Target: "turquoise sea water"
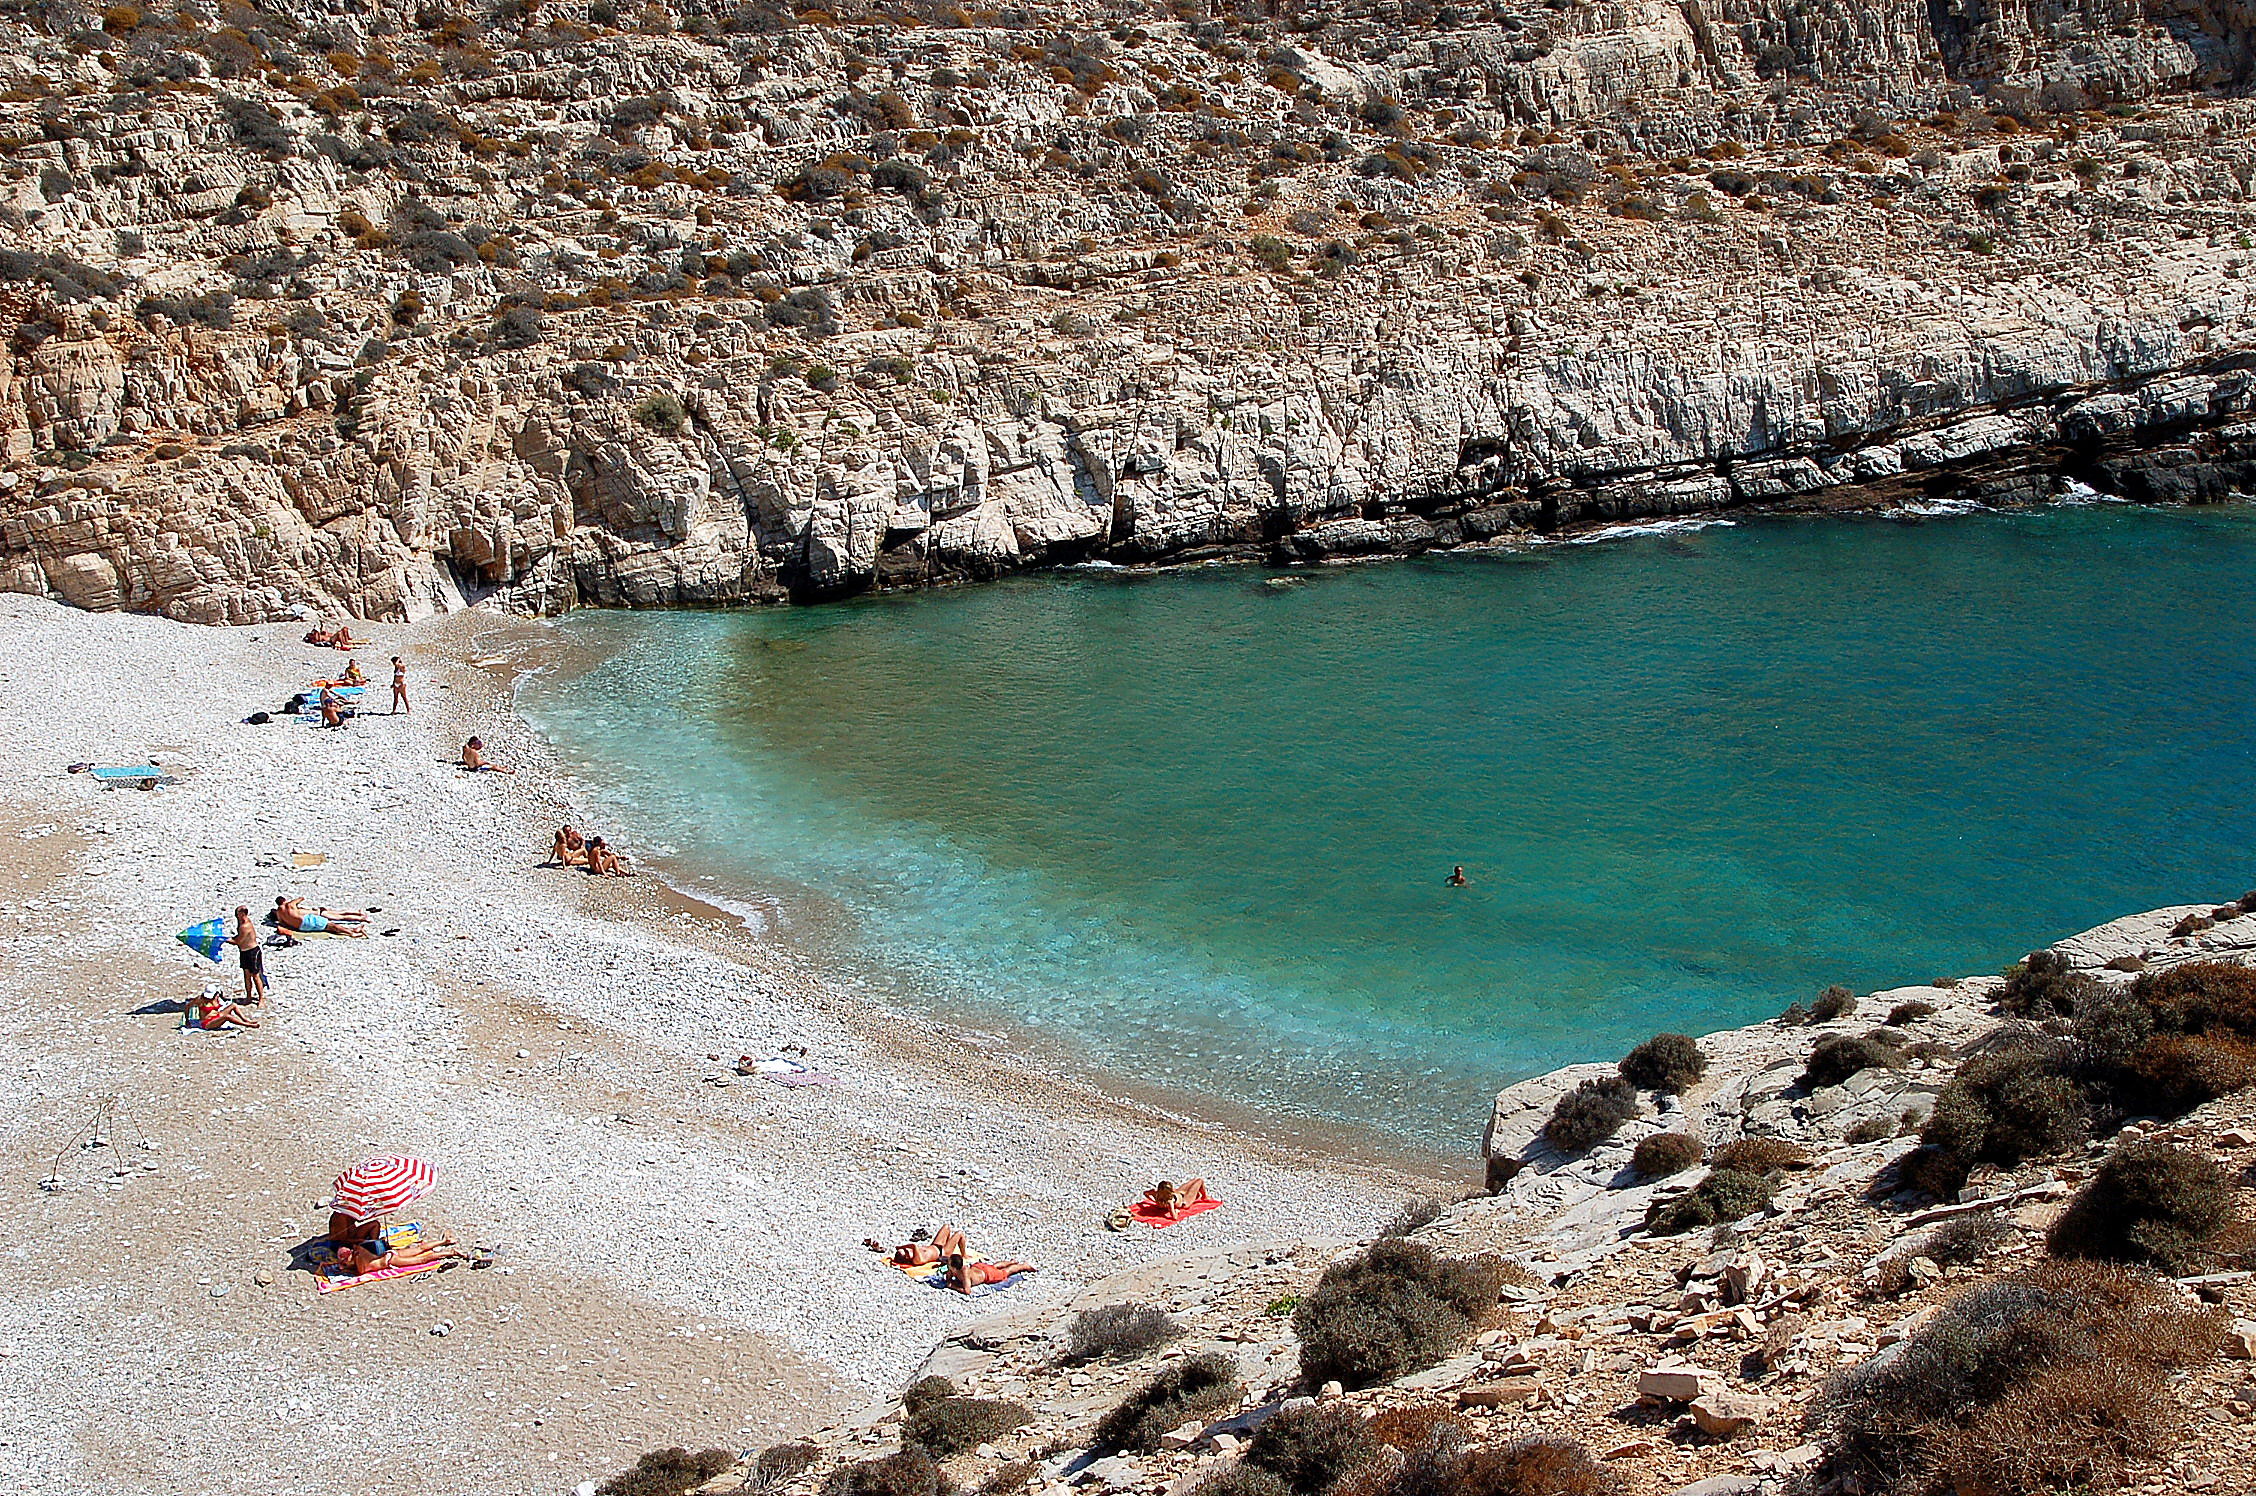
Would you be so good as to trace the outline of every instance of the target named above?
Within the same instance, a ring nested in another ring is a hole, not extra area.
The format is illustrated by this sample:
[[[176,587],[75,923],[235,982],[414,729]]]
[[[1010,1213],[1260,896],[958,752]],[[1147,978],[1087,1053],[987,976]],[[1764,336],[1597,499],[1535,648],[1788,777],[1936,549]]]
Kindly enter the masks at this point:
[[[775,897],[783,925],[901,1005],[1036,1028],[1105,1069],[1306,1118],[1347,1120],[1425,1144],[1463,1146],[1498,1084],[1570,1060],[1611,1057],[1658,1028],[1704,1030],[1764,1017],[1836,980],[1866,989],[1997,967],[2050,938],[2154,904],[2239,894],[2256,871],[2256,510],[2089,507],[1918,522],[1756,520],[1675,533],[1295,574],[1222,567],[1143,577],[1086,572],[812,609],[733,614],[583,614],[558,625],[602,663],[524,687],[522,706],[605,791],[618,822],[724,890]]]

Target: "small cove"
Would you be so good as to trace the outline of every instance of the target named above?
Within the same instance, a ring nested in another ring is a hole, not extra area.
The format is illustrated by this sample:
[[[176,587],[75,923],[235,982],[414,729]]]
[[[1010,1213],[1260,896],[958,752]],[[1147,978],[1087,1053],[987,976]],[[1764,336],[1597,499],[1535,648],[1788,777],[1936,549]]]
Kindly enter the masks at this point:
[[[1344,1121],[1427,1146],[1463,1147],[1497,1084],[1572,1060],[1611,1057],[1657,1028],[1705,1029],[1759,1019],[1835,980],[1863,988],[1996,967],[2042,940],[2154,903],[2234,894],[2255,881],[2256,510],[2093,506],[1904,523],[1764,520],[1513,552],[1278,574],[1242,568],[1039,576],[953,592],[754,613],[576,614],[556,627],[588,667],[525,680],[519,703],[639,842],[772,916],[878,1001],[1042,1035],[1103,1071],[1313,1122]]]

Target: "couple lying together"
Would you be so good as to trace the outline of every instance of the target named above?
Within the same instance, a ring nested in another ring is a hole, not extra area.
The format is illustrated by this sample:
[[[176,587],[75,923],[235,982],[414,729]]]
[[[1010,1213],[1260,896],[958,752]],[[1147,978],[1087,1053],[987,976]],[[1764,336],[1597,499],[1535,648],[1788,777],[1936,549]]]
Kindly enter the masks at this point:
[[[382,1219],[360,1221],[343,1212],[332,1212],[326,1235],[336,1261],[353,1277],[387,1268],[423,1266],[433,1262],[469,1262],[473,1268],[491,1266],[492,1256],[487,1249],[463,1249],[450,1234],[442,1233],[435,1242],[418,1238],[404,1244],[387,1241]]]
[[[1036,1271],[1036,1265],[1014,1259],[974,1260],[969,1253],[964,1233],[958,1228],[944,1225],[933,1232],[928,1240],[918,1238],[888,1250],[874,1239],[865,1239],[864,1246],[885,1256],[895,1266],[916,1267],[944,1263],[947,1286],[964,1293],[988,1284],[1000,1283],[1020,1273]]]
[[[587,838],[570,826],[565,824],[553,838],[550,866],[581,868],[594,875],[619,877],[632,876],[631,872],[602,836]]]

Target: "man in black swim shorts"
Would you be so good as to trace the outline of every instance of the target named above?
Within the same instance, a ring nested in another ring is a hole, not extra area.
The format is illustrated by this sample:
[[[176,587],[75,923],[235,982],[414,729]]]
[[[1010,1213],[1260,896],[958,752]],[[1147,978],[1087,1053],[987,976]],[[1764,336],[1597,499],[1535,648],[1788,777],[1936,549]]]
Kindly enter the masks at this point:
[[[263,954],[258,933],[247,906],[238,906],[235,912],[235,932],[230,942],[236,946],[244,983],[244,1000],[263,1009],[267,994],[267,985],[263,965]]]

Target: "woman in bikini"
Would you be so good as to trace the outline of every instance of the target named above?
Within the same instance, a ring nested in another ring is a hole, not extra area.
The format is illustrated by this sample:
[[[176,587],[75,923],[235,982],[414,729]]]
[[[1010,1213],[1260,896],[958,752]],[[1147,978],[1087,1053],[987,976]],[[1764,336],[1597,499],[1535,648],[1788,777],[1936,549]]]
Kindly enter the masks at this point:
[[[563,867],[587,867],[589,859],[587,840],[571,826],[565,824],[555,835],[552,847],[551,865]]]
[[[967,1294],[977,1287],[1003,1282],[1020,1273],[1037,1271],[1035,1264],[1012,1259],[989,1261],[972,1261],[966,1253],[958,1252],[947,1257],[947,1284],[959,1292]]]
[[[1162,1179],[1155,1188],[1146,1192],[1143,1200],[1160,1214],[1172,1214],[1185,1207],[1207,1202],[1212,1199],[1201,1177],[1193,1177],[1180,1186],[1176,1186]]]
[[[936,1230],[929,1241],[912,1241],[892,1248],[889,1253],[876,1239],[865,1239],[864,1245],[871,1250],[887,1256],[889,1261],[898,1266],[923,1266],[938,1262],[947,1257],[963,1255],[967,1250],[965,1238],[960,1228],[945,1225]]]
[[[599,836],[589,840],[586,853],[586,870],[593,875],[613,877],[628,877],[633,875],[617,854],[610,849],[606,840]]]
[[[188,1025],[206,1031],[219,1031],[231,1026],[256,1029],[261,1025],[239,1005],[226,1002],[215,993],[205,993],[188,1000],[185,1006]]]
[[[473,736],[467,740],[462,751],[461,760],[462,766],[473,772],[493,772],[514,775],[515,770],[490,761],[484,755],[484,746],[481,737]]]
[[[346,685],[356,687],[365,686],[367,678],[359,665],[357,659],[348,660],[348,665],[341,678]]]

